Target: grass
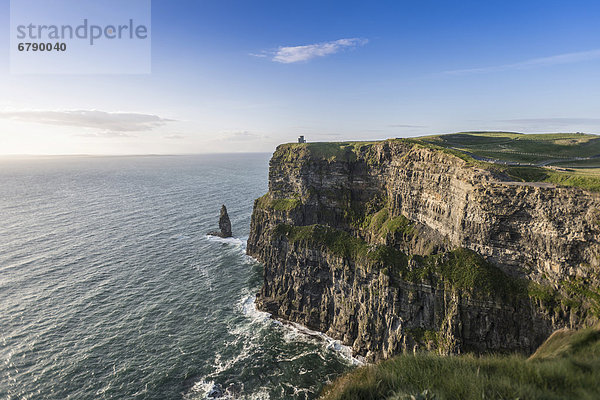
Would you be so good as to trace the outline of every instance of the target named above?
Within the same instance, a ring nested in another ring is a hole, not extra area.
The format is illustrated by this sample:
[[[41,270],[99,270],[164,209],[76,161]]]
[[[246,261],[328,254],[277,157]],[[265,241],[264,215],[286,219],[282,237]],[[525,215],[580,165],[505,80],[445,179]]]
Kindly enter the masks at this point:
[[[600,331],[596,328],[588,328],[578,331],[560,331],[551,336],[530,359],[517,355],[490,355],[478,357],[472,355],[442,356],[429,353],[419,353],[412,355],[401,355],[374,365],[361,367],[341,377],[323,390],[321,400],[372,400],[386,399],[390,400],[409,399],[455,399],[470,400],[493,399],[600,399]]]
[[[550,183],[561,186],[576,187],[596,192],[600,192],[600,169],[569,169],[565,171],[556,171],[548,168],[519,166],[494,166],[489,167],[507,175],[518,181],[525,182],[543,182]]]
[[[348,141],[350,142],[312,142],[303,144],[291,143],[280,145],[275,152],[275,156],[283,157],[287,161],[292,161],[298,156],[310,156],[311,159],[318,160],[325,160],[330,162],[337,161],[356,161],[359,155],[364,152],[368,152],[375,142],[356,141],[356,142]]]
[[[551,164],[559,167],[567,167],[581,169],[588,168],[592,169],[596,169],[595,173],[600,173],[598,170],[600,167],[600,157],[598,158],[594,158],[586,160],[577,160],[565,162],[558,162]]]
[[[281,224],[274,229],[274,236],[284,236],[292,243],[296,243],[315,244],[327,248],[331,253],[344,258],[353,260],[366,259],[369,249],[369,245],[362,240],[354,237],[344,231],[337,230],[323,225],[296,226]]]
[[[530,297],[550,306],[553,306],[558,303],[559,300],[557,291],[549,285],[533,282],[529,282],[527,289],[529,297]]]
[[[600,136],[576,133],[546,134],[523,134],[508,132],[469,132],[446,135],[422,137],[417,140],[462,152],[468,155],[505,162],[512,162],[524,164],[554,165],[569,168],[565,171],[533,166],[504,166],[499,164],[485,163],[477,163],[478,166],[504,173],[519,181],[528,182],[543,182],[570,187],[577,187],[600,193],[600,158],[592,158],[600,155]]]
[[[600,331],[597,327],[577,330],[562,329],[554,332],[536,351],[528,360],[540,360],[556,358],[562,358],[580,354],[585,351],[592,349],[596,354],[600,356],[600,352],[598,348],[600,340]]]
[[[570,303],[569,305],[574,308],[580,308],[584,306],[588,307],[591,314],[600,318],[600,288],[598,285],[597,281],[579,277],[570,277],[569,279],[561,281],[561,286],[563,287],[566,298]]]
[[[438,270],[442,276],[455,287],[472,292],[474,290],[487,296],[501,296],[508,300],[512,297],[518,297],[524,294],[524,288],[522,282],[508,276],[499,269],[490,263],[484,260],[481,256],[474,252],[463,248],[459,248],[449,253],[441,263],[438,263]],[[430,256],[429,259],[440,256]]]
[[[529,182],[538,182],[545,181],[549,176],[549,170],[544,168],[535,167],[517,166],[508,166],[499,168],[500,171],[505,173],[511,177],[518,181]]]
[[[444,152],[444,153],[452,155],[470,163],[472,163],[476,160],[470,156],[462,151],[446,146],[440,145],[440,143],[436,143],[435,141],[425,140],[427,138],[409,138],[407,139],[395,139],[395,141],[403,143],[407,143],[412,144],[417,146],[429,148]]]
[[[587,173],[580,171],[572,170],[569,172],[549,172],[547,178],[543,180],[546,182],[552,183],[563,186],[577,187],[600,193],[600,170],[595,170],[594,172],[586,174]]]
[[[277,211],[290,211],[296,208],[302,204],[301,200],[297,198],[272,198],[270,194],[268,193],[256,200],[256,204],[257,208],[262,209],[269,209]]]
[[[414,235],[415,231],[414,224],[408,219],[405,216],[401,215],[394,217],[390,217],[387,206],[370,216],[368,228],[370,232],[374,233],[375,236],[379,238],[384,237],[389,234],[400,233],[406,236]]]
[[[594,157],[600,155],[600,137],[596,135],[576,134],[523,134],[503,132],[474,132],[437,136],[423,137],[418,140],[438,146],[449,148],[467,154],[505,162],[507,161],[525,164],[530,163],[548,163],[563,167],[573,167],[563,171],[533,166],[518,166],[468,161],[473,164],[505,174],[519,181],[526,182],[543,182],[570,187],[577,187],[596,192],[600,192],[600,168],[593,168],[600,165],[600,159],[596,158],[581,160],[575,158]]]
[[[465,132],[456,134],[422,137],[421,140],[441,146],[457,149],[477,156],[504,161],[527,163],[537,163],[552,160],[558,162],[570,159],[592,157],[600,154],[600,137],[596,135],[573,133],[541,134],[524,134],[508,132]]]
[[[423,345],[428,346],[429,344],[433,344],[433,348],[437,346],[439,342],[439,336],[438,331],[433,330],[429,330],[422,328],[415,328],[411,329],[406,329],[406,332],[411,335],[412,338],[417,342]]]

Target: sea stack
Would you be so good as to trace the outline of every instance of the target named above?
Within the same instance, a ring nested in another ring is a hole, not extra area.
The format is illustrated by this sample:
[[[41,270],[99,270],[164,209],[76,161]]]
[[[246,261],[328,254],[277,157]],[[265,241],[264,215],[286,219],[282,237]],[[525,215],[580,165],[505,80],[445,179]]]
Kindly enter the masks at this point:
[[[231,224],[226,207],[225,205],[222,205],[220,213],[219,223],[219,227],[220,231],[209,232],[209,235],[216,236],[223,238],[227,238],[232,237],[232,233]]]

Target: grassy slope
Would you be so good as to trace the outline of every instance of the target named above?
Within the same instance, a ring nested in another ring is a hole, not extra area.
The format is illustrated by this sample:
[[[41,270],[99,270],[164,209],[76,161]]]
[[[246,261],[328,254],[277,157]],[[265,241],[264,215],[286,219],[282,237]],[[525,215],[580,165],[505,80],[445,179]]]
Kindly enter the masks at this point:
[[[559,185],[579,187],[594,191],[600,191],[600,136],[587,134],[570,133],[558,134],[526,134],[503,132],[467,132],[447,135],[422,137],[420,140],[439,146],[456,150],[479,157],[505,162],[519,163],[524,166],[506,166],[501,169],[518,180],[551,183]],[[560,167],[567,170],[555,170],[539,166],[550,165]]]
[[[600,399],[600,331],[597,327],[576,331],[559,331],[552,335],[529,360],[521,356],[490,356],[476,357],[469,355],[443,357],[428,353],[412,355],[403,355],[369,366],[361,367],[342,377],[324,389],[321,399],[330,400],[351,399],[355,400],[378,399],[474,399]]]
[[[495,132],[468,132],[446,135],[425,137],[421,139],[444,147],[449,147],[468,152],[477,156],[503,161],[509,161],[523,163],[537,163],[554,160],[558,162],[576,158],[592,157],[600,154],[600,137],[595,135],[583,134],[526,134]]]

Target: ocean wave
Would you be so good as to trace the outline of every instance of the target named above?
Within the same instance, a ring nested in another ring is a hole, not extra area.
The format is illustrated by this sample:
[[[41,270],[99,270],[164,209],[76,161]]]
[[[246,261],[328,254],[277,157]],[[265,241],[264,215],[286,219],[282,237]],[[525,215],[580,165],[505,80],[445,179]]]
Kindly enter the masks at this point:
[[[343,345],[340,341],[330,337],[324,333],[312,330],[304,326],[294,322],[283,320],[273,319],[271,314],[257,309],[254,295],[242,299],[241,303],[241,308],[244,314],[258,321],[268,321],[284,327],[284,339],[289,342],[296,341],[309,341],[322,343],[327,350],[333,351],[340,355],[354,366],[359,366],[365,364],[364,358],[360,356],[354,356],[352,350],[349,346]]]
[[[238,238],[236,237],[226,238],[222,238],[215,236],[209,235],[205,235],[205,239],[209,241],[214,243],[218,243],[230,245],[233,249],[237,250],[243,257],[241,261],[245,264],[250,265],[260,264],[260,261],[255,258],[251,256],[246,254],[247,244],[248,237],[242,237]]]
[[[275,321],[271,317],[270,313],[258,310],[255,303],[256,298],[254,294],[250,294],[244,296],[238,304],[238,309],[245,315],[249,317],[255,321],[260,322]]]
[[[290,341],[296,341],[300,340],[307,341],[313,341],[321,342],[327,350],[334,351],[353,366],[360,366],[365,364],[365,359],[361,356],[354,356],[351,347],[342,344],[341,341],[332,338],[324,333],[312,330],[304,326],[294,322],[288,321],[282,321],[282,324],[286,329],[288,333],[284,335],[284,339]]]
[[[200,380],[194,384],[188,393],[184,394],[184,400],[250,400],[270,400],[270,394],[267,387],[259,387],[251,393],[244,394],[239,392],[244,389],[236,385],[232,384],[224,388],[222,385],[211,380]],[[303,391],[300,388],[298,392]]]
[[[315,393],[311,389],[299,387],[283,382],[271,387],[267,386],[255,387],[250,390],[246,389],[243,384],[232,383],[225,377],[240,364],[245,364],[261,351],[259,331],[266,332],[273,329],[280,332],[281,337],[286,343],[301,342],[315,344],[308,350],[301,351],[290,357],[282,358],[277,361],[293,362],[314,354],[324,361],[326,352],[333,352],[342,360],[351,365],[362,365],[363,361],[357,357],[353,357],[351,349],[340,342],[320,332],[313,331],[301,325],[272,318],[272,314],[257,309],[255,302],[256,297],[254,291],[247,289],[235,306],[235,309],[247,318],[246,322],[239,323],[231,327],[230,332],[236,339],[225,344],[227,348],[240,348],[236,354],[225,359],[220,351],[214,356],[210,373],[198,378],[198,380],[184,397],[187,400],[233,400],[242,399],[257,400],[270,399],[274,392],[280,392],[280,396],[287,398],[306,398]],[[311,369],[299,368],[296,374],[301,375],[311,373]]]
[[[221,243],[233,245],[241,247],[245,250],[247,241],[247,238],[238,238],[234,237],[226,238],[222,238],[217,236],[209,235],[208,234],[204,237],[209,240],[209,241]]]

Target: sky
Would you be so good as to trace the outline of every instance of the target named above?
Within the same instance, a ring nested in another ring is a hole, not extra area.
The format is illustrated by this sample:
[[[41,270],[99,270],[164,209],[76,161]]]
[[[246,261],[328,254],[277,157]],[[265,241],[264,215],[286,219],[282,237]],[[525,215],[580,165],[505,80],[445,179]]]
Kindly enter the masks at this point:
[[[10,0],[0,1],[0,93],[0,154],[172,154],[222,152],[272,152],[279,143],[292,142],[301,134],[311,141],[370,140],[478,130],[499,130],[525,132],[600,132],[600,1],[505,0],[468,1],[309,1],[152,0],[151,72],[146,74],[10,74]]]

